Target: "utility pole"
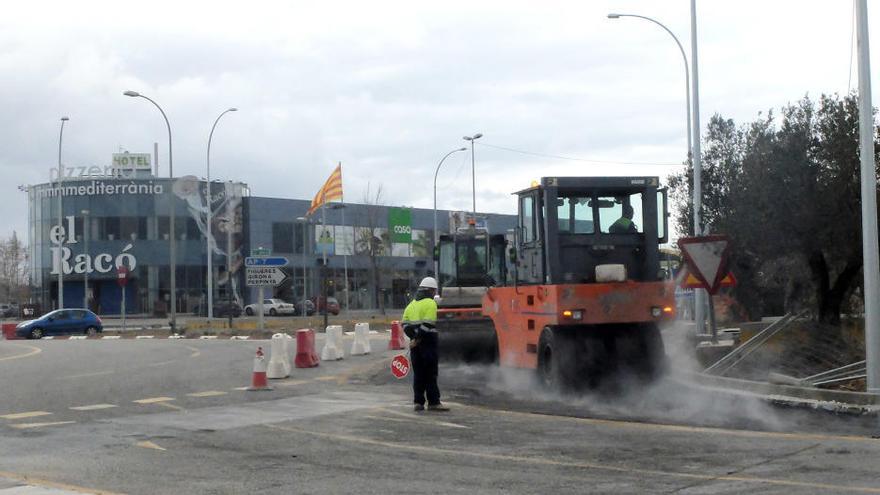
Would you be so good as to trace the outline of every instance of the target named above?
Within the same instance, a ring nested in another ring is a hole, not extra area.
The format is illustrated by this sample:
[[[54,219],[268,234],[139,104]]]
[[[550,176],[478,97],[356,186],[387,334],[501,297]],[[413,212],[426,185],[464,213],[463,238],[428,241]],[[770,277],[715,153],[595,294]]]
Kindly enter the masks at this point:
[[[691,44],[692,54],[691,58],[692,96],[692,109],[693,113],[692,124],[692,148],[693,154],[692,158],[693,170],[693,208],[694,236],[702,236],[701,219],[701,156],[699,98],[699,81],[696,14],[696,0],[691,0]],[[705,316],[706,292],[701,289],[695,289],[695,311],[696,333],[700,335],[705,335]]]
[[[870,67],[867,10],[867,0],[857,0],[858,63],[859,85],[859,124],[861,175],[862,232],[864,277],[866,369],[867,392],[880,394],[880,315],[878,305],[880,294],[880,256],[878,256],[878,230],[876,192],[877,182],[874,159],[873,116]]]

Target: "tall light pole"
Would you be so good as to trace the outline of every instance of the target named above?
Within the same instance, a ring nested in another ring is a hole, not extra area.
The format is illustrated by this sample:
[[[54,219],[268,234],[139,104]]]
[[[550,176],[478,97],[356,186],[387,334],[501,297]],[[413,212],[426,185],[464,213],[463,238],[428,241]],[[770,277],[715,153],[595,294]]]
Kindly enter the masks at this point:
[[[207,148],[206,166],[207,164],[206,191],[206,238],[207,260],[207,315],[209,327],[213,316],[213,275],[212,252],[212,196],[210,166],[210,153],[213,134],[216,127],[220,119],[227,113],[237,111],[237,108],[233,107],[222,112],[216,119],[210,131]]]
[[[859,97],[859,115],[861,178],[862,229],[864,280],[866,371],[867,391],[871,393],[880,393],[880,315],[878,305],[880,294],[880,256],[878,256],[878,235],[876,193],[877,182],[874,159],[873,118],[871,96],[871,85],[867,12],[867,0],[857,0],[857,10]]]
[[[305,217],[298,217],[296,221],[302,222],[303,243],[302,258],[303,289],[301,312],[301,316],[307,316],[306,299],[307,301],[307,275],[306,254],[308,243],[308,219]]]
[[[691,16],[692,82],[693,121],[692,134],[693,193],[693,208],[694,236],[702,236],[701,215],[702,194],[701,189],[701,159],[699,97],[698,54],[696,11],[696,0],[691,0]],[[705,335],[705,325],[706,293],[703,289],[695,289],[695,310],[696,330],[698,334]],[[713,333],[713,340],[717,337]]]
[[[85,258],[88,259],[89,255],[89,234],[90,228],[89,217],[90,211],[86,209],[81,211],[83,218],[83,228],[84,250]],[[91,263],[87,263],[86,269],[83,271],[84,279],[83,277],[84,285],[83,304],[83,308],[90,309],[88,302],[89,298],[88,295],[89,291],[88,284],[88,268]]]
[[[660,22],[652,18],[644,16],[632,14],[625,14],[611,13],[606,16],[610,19],[617,19],[627,17],[642,19],[653,23],[665,30],[672,38],[675,42],[681,54],[685,71],[686,95],[686,115],[687,153],[687,157],[690,158],[692,153],[691,119],[690,86],[690,81],[689,66],[686,54],[680,42],[673,32]]]
[[[463,139],[470,142],[471,146],[472,168],[472,188],[473,210],[473,221],[476,222],[475,190],[475,168],[474,145],[474,141],[484,136],[480,133],[477,133],[472,136],[464,136]]]
[[[465,146],[448,152],[439,162],[435,170],[433,186],[433,226],[434,230],[433,241],[433,245],[435,249],[439,241],[438,225],[437,218],[437,180],[440,168],[446,159],[447,158],[454,153],[468,150]],[[435,277],[438,276],[438,270],[437,261],[434,261],[434,273]]]
[[[63,227],[63,200],[62,179],[64,175],[64,171],[62,163],[62,151],[63,133],[65,124],[70,118],[66,116],[62,116],[60,120],[61,122],[59,137],[58,156],[58,225]],[[59,259],[57,265],[59,269],[57,285],[58,286],[57,305],[57,309],[61,309],[64,307],[63,296],[63,278],[64,272]],[[58,255],[60,258],[60,250],[58,250]]]
[[[168,194],[169,202],[170,256],[170,262],[171,316],[171,320],[170,325],[173,333],[176,329],[176,260],[175,203],[173,194]],[[138,97],[143,98],[152,103],[161,113],[165,121],[168,133],[169,149],[169,178],[173,180],[172,138],[171,127],[167,117],[164,111],[154,100],[135,91],[125,91],[123,94],[130,97]]]

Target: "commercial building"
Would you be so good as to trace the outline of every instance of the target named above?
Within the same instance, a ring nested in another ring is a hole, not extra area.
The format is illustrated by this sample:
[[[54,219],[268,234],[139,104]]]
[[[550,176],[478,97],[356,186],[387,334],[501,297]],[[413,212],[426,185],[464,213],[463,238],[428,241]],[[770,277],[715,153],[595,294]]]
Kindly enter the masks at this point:
[[[207,182],[191,176],[172,179],[156,177],[151,168],[149,155],[117,154],[111,167],[75,167],[52,171],[50,182],[28,186],[30,270],[33,300],[44,310],[58,307],[58,274],[62,273],[64,307],[82,307],[85,302],[100,315],[120,314],[123,289],[128,314],[165,314],[174,299],[180,314],[202,310],[207,297],[207,236],[211,241],[215,301],[231,298],[243,305],[256,301],[256,289],[245,287],[244,259],[257,248],[288,258],[287,278],[279,287],[265,289],[267,294],[290,301],[320,295],[320,268],[326,255],[325,275],[329,294],[351,309],[401,308],[421,278],[433,273],[433,210],[361,204],[334,204],[305,218],[310,201],[252,196],[249,187],[241,182],[211,182],[209,191]],[[491,232],[503,233],[515,226],[514,215],[479,214]],[[465,223],[465,213],[441,210],[437,212],[441,234]],[[170,270],[172,213],[176,248],[176,296],[172,298]],[[124,289],[118,282],[117,265],[131,268]],[[211,208],[211,223],[207,222],[208,203]]]

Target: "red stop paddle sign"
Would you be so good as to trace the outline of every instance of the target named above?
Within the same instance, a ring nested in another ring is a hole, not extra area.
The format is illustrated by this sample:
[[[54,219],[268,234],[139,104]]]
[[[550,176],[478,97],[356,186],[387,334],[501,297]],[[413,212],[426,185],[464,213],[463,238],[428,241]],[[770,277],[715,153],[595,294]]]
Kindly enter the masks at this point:
[[[120,287],[124,287],[127,285],[128,279],[129,270],[127,266],[122,265],[117,268],[117,282]]]
[[[397,355],[392,359],[391,366],[391,372],[397,379],[401,379],[407,376],[409,372],[410,368],[410,364],[408,360],[405,355]]]

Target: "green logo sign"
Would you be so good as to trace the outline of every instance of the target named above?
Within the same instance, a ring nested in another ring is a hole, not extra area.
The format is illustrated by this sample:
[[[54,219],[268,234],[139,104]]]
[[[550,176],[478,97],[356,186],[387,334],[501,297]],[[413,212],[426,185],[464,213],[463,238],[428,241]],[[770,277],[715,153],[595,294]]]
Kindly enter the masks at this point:
[[[412,232],[411,209],[405,208],[389,208],[389,219],[388,223],[390,236],[393,243],[401,243],[412,244]]]

